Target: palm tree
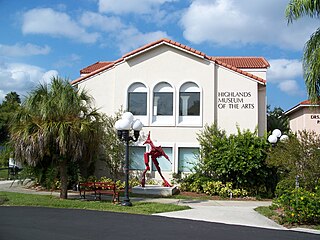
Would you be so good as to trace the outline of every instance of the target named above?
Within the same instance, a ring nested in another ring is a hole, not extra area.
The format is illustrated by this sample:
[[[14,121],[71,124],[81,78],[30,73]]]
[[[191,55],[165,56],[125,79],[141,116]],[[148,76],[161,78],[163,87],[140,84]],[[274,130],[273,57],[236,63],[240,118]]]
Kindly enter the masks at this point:
[[[309,40],[306,43],[304,49],[303,62],[303,66],[305,82],[308,94],[311,101],[315,103],[319,101],[320,93],[320,28],[318,28],[311,36]],[[320,1],[316,0],[291,0],[288,4],[285,12],[288,23],[292,23],[293,20],[296,20],[304,16],[308,16],[312,18],[319,18],[320,14]]]
[[[100,145],[102,132],[101,117],[97,110],[91,107],[92,99],[84,90],[79,90],[72,87],[68,81],[55,76],[50,84],[40,84],[35,90],[31,92],[22,105],[21,111],[15,117],[11,129],[11,140],[14,147],[16,159],[24,162],[30,165],[34,166],[45,159],[49,157],[55,166],[59,169],[61,184],[60,198],[67,198],[68,177],[67,172],[68,163],[73,162],[79,162],[83,161],[88,162],[92,161],[98,151]]]
[[[274,109],[272,110],[270,110],[270,105],[268,105],[267,108],[267,130],[268,132],[272,132],[274,129],[278,129],[281,130],[282,134],[283,133],[289,134],[288,133],[290,129],[289,124],[289,120],[287,116],[284,113],[283,109],[279,107],[274,107]]]

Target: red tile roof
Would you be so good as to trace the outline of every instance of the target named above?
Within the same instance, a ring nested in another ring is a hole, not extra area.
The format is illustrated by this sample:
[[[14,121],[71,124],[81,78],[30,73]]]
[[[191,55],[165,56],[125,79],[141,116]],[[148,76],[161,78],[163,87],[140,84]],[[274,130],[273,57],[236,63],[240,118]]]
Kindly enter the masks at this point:
[[[80,70],[80,74],[88,74],[97,70],[105,66],[112,64],[112,62],[97,62]]]
[[[82,73],[87,73],[87,75],[81,77],[73,81],[72,84],[75,84],[105,70],[110,68],[121,62],[126,61],[126,59],[131,57],[144,51],[162,44],[167,44],[176,47],[214,62],[217,64],[251,78],[261,83],[265,84],[266,80],[249,73],[240,69],[241,68],[267,68],[271,65],[262,57],[214,57],[208,56],[202,52],[177,42],[164,38],[141,47],[126,54],[119,59],[113,62],[98,62],[85,68],[79,71]]]
[[[225,63],[235,67],[243,69],[244,68],[250,68],[248,69],[255,68],[266,68],[270,67],[269,63],[262,57],[211,57],[217,60]]]
[[[299,105],[311,105],[311,101],[310,100],[307,100],[300,102]]]

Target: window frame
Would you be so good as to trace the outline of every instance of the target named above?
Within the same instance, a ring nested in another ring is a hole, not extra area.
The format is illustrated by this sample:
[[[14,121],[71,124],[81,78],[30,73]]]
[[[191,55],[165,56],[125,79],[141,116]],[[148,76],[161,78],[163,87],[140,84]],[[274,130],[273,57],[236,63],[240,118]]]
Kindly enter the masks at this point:
[[[150,108],[151,106],[150,113],[150,121],[153,126],[175,126],[176,110],[175,87],[174,89],[173,85],[167,82],[159,82],[153,87],[152,96],[152,100],[150,103]],[[155,109],[155,93],[171,93],[172,95],[172,115],[154,115]]]
[[[181,145],[177,146],[176,165],[176,168],[178,173],[189,173],[192,171],[181,171],[180,160],[180,149],[197,149],[199,153],[200,151],[200,146],[188,145]]]
[[[149,97],[149,89],[145,83],[141,82],[133,82],[128,86],[126,96],[126,108],[128,112],[129,110],[129,93],[146,93],[146,115],[135,115],[134,114],[135,118],[140,119],[144,126],[149,126],[149,113],[150,115],[149,108],[150,104]]]
[[[179,93],[177,96],[177,100],[179,103],[177,110],[177,114],[176,125],[179,126],[191,126],[202,127],[203,117],[203,99],[202,88],[200,88],[198,84],[192,81],[188,81],[181,84],[179,88]],[[200,100],[199,107],[199,115],[194,115],[180,116],[180,97],[181,93],[188,93],[190,92],[194,92],[199,93],[199,102]]]

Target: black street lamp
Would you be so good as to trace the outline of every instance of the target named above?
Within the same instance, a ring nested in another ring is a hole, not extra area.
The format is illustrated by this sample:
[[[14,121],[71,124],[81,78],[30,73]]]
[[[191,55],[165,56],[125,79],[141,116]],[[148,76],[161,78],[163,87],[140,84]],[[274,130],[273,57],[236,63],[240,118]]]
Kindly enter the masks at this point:
[[[123,202],[120,204],[123,206],[132,206],[132,203],[130,202],[129,195],[129,142],[131,141],[135,142],[138,140],[140,133],[141,128],[142,129],[143,125],[139,119],[134,120],[133,114],[130,112],[125,112],[122,116],[122,118],[115,123],[115,127],[117,131],[118,136],[121,141],[125,142],[125,164],[124,168],[125,172],[125,194]],[[130,131],[134,130],[134,132],[133,136],[130,135]]]

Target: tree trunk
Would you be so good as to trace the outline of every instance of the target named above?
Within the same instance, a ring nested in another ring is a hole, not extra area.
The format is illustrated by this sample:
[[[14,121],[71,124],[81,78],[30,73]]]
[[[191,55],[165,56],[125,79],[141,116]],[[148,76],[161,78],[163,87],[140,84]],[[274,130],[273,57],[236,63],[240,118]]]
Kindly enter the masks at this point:
[[[60,190],[60,198],[63,199],[67,199],[68,176],[67,173],[67,159],[65,158],[60,161],[60,179],[61,183]]]

